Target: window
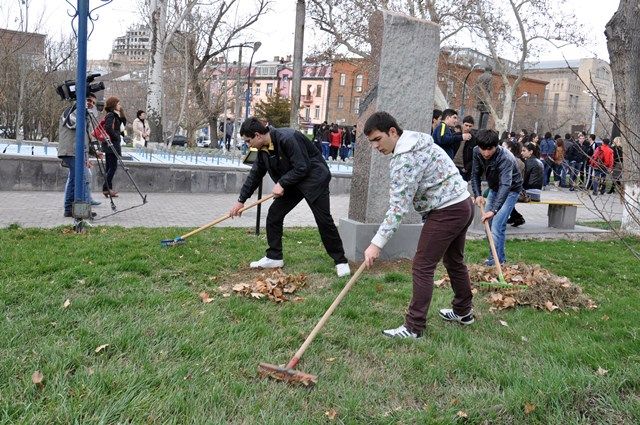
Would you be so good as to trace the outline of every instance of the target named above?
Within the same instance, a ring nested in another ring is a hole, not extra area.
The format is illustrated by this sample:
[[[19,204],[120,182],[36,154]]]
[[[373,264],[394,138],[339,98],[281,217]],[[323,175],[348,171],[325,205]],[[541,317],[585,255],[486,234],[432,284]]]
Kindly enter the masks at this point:
[[[319,119],[320,117],[320,106],[318,105],[315,106],[314,115],[314,119]]]
[[[315,92],[316,97],[321,97],[322,87],[322,85],[317,85],[316,88],[316,94]]]
[[[577,108],[578,102],[579,101],[579,97],[577,95],[575,96],[574,97],[574,108]]]
[[[311,85],[307,85],[307,88],[306,93],[307,97],[311,97],[312,93],[311,95],[311,87],[312,87]]]
[[[276,76],[277,72],[277,70],[276,66],[259,66],[257,67],[256,68],[256,76]]]
[[[572,107],[573,107],[573,95],[569,95],[569,106]]]
[[[339,109],[343,109],[344,107],[344,97],[343,95],[339,95],[338,98],[337,108]]]
[[[559,100],[559,93],[555,93],[554,95],[553,108],[553,112],[556,113],[557,113]]]
[[[345,73],[341,73],[340,75],[340,79],[339,84],[341,86],[345,86],[346,84],[346,75]]]
[[[307,106],[305,108],[305,120],[308,122],[310,119],[310,108],[311,107]]]
[[[255,93],[255,95],[259,96],[260,94],[260,84],[258,84],[260,83],[256,84]]]
[[[533,99],[533,104],[536,105],[538,104],[538,94],[534,94]]]
[[[353,104],[353,112],[357,114],[359,113],[360,101],[361,98],[359,97],[354,97]]]
[[[362,74],[358,74],[355,79],[355,86],[356,92],[360,92],[362,91],[363,81],[363,76]]]
[[[266,94],[268,95],[272,95],[273,93],[273,83],[267,83],[266,90]]]

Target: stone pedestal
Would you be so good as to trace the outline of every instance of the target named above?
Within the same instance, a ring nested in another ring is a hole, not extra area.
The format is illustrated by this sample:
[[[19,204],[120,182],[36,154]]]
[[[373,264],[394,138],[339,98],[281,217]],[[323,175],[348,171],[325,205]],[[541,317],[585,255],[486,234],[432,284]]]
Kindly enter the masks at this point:
[[[439,49],[439,26],[431,22],[387,11],[378,11],[373,14],[370,23],[370,37],[372,44],[370,83],[371,88],[361,103],[358,124],[358,136],[350,196],[349,219],[340,221],[340,233],[347,251],[347,257],[352,260],[360,259],[388,209],[389,195],[389,167],[390,155],[385,156],[371,149],[368,141],[362,132],[365,122],[374,112],[385,111],[394,116],[402,129],[430,133]],[[385,258],[413,257],[422,217],[415,213],[405,215],[400,230],[383,250]]]

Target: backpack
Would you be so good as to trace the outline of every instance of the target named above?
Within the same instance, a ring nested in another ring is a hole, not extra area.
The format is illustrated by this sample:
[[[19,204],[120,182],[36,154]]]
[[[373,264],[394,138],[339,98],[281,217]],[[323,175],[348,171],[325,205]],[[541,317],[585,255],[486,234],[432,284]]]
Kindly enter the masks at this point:
[[[94,129],[91,134],[95,139],[101,142],[105,142],[108,138],[108,133],[107,133],[105,128],[106,116],[102,118],[98,124]]]

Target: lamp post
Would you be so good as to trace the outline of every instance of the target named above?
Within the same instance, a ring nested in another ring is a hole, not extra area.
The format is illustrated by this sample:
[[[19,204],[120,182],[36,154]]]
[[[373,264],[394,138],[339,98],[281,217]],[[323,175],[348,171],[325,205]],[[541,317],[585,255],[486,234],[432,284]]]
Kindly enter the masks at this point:
[[[253,58],[255,53],[261,46],[261,42],[258,41],[253,44],[253,50],[250,58],[247,77],[247,87],[245,99],[245,120],[249,115],[250,106],[250,102],[252,94],[251,85],[251,71]]]
[[[467,74],[463,81],[462,93],[461,98],[460,117],[464,118],[464,111],[465,105],[466,91],[467,81],[470,75],[475,69],[476,68],[481,66],[481,64],[479,63],[475,63],[471,68]]]
[[[595,134],[596,123],[597,113],[597,100],[595,96],[589,91],[583,90],[583,93],[587,94],[591,97],[592,101],[591,107],[592,111],[591,123],[590,134]]]
[[[513,105],[510,122],[509,127],[509,132],[510,134],[512,130],[515,113],[517,102],[519,99],[528,97],[528,92],[525,91],[523,94],[514,100]]]

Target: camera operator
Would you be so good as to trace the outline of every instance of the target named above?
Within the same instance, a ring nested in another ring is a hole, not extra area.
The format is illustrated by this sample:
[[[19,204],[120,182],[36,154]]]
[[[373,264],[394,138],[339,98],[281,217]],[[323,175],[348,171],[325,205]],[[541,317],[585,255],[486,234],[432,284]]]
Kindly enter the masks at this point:
[[[69,169],[68,179],[65,187],[64,210],[64,217],[72,217],[72,207],[74,200],[75,176],[75,154],[76,132],[76,110],[75,105],[65,109],[60,119],[59,128],[59,133],[58,156],[63,162],[63,166]],[[92,93],[87,93],[86,106],[87,110],[93,109],[96,102],[96,95]],[[87,157],[89,149],[89,139],[85,131],[85,138],[84,163],[87,164]],[[83,202],[90,202],[90,192],[85,190]],[[92,212],[92,216],[97,215]]]
[[[103,185],[103,193],[105,197],[116,197],[119,195],[113,189],[113,185],[112,181],[116,171],[118,163],[118,159],[121,155],[121,127],[125,125],[127,121],[121,103],[117,97],[110,97],[106,100],[105,107],[107,114],[105,120],[105,129],[111,142],[111,147],[103,141],[102,148],[106,155],[106,179]]]

